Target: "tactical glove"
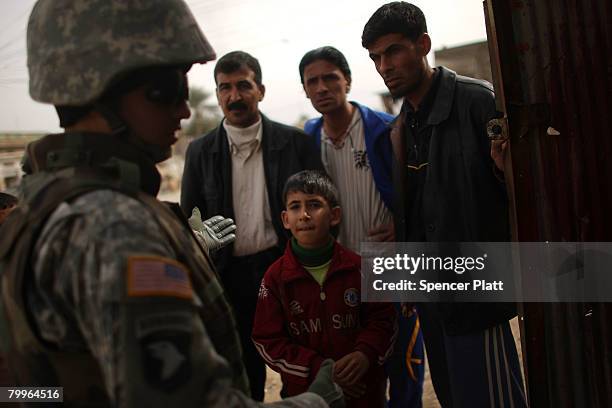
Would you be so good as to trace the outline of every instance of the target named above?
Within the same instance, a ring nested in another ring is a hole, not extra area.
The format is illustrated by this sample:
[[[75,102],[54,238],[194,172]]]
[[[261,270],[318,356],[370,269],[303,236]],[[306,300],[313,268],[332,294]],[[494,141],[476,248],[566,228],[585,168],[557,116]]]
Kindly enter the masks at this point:
[[[343,393],[340,387],[332,381],[333,366],[334,362],[330,359],[325,359],[322,364],[315,378],[307,391],[314,393],[322,397],[331,408],[343,408],[346,406]]]
[[[219,249],[235,241],[236,237],[234,233],[236,226],[231,218],[225,218],[220,215],[214,216],[202,222],[200,210],[194,206],[191,217],[188,220],[190,226],[193,230],[199,242],[211,255]]]

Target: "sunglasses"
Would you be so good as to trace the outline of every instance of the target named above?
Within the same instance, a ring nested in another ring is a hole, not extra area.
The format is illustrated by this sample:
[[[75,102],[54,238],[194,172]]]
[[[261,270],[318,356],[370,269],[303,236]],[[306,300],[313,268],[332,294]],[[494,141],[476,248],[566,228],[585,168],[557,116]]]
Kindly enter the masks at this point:
[[[165,70],[153,73],[148,79],[145,86],[145,97],[151,102],[159,105],[170,106],[176,106],[183,102],[188,100],[189,96],[187,77],[184,73],[179,70]]]

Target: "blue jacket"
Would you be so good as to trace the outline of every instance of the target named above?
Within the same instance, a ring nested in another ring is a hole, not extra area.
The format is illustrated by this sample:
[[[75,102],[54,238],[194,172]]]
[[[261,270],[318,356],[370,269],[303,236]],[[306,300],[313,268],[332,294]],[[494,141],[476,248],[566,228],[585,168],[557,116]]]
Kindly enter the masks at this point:
[[[394,120],[393,116],[387,113],[376,111],[355,102],[350,102],[359,109],[364,124],[364,128],[366,151],[372,172],[375,184],[385,205],[391,210],[393,209],[392,156],[392,148],[389,136],[391,128],[390,123]],[[311,136],[316,136],[316,144],[319,151],[321,147],[321,131],[323,124],[323,117],[307,120],[304,126],[304,131]]]

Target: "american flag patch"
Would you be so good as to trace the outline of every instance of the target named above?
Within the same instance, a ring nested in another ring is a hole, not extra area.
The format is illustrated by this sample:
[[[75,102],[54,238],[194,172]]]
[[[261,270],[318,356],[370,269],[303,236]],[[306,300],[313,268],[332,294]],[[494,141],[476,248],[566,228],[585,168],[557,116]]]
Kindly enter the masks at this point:
[[[127,292],[128,296],[163,296],[176,297],[188,299],[192,299],[193,293],[188,271],[186,267],[180,263],[167,258],[152,256],[137,256],[128,258],[128,279]]]

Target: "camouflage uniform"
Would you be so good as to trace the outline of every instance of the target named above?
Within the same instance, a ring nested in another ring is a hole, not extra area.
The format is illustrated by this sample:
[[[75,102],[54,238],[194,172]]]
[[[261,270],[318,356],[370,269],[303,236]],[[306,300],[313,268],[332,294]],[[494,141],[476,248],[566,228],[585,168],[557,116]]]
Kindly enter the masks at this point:
[[[50,135],[28,146],[21,204],[2,228],[4,238],[0,243],[1,300],[0,305],[0,337],[18,384],[32,386],[63,386],[66,405],[89,406],[260,406],[243,394],[248,391],[233,317],[207,253],[198,243],[177,206],[169,208],[155,199],[161,178],[155,167],[155,151],[126,130],[118,131],[110,119],[113,134],[70,133]],[[34,7],[28,28],[28,54],[31,94],[35,100],[60,105],[94,104],[116,76],[143,67],[162,65],[188,65],[213,59],[214,53],[182,0],[115,0],[40,0]],[[290,407],[328,406],[320,396],[309,392],[274,405]],[[113,25],[107,29],[94,22],[101,20]]]
[[[139,164],[142,183],[136,189],[129,185],[112,184],[110,179],[95,181],[108,184],[114,189],[94,189],[93,174],[80,175],[91,170],[88,166],[65,167],[53,173],[32,158],[33,167],[42,170],[25,177],[23,205],[16,210],[21,213],[7,224],[8,242],[18,235],[28,238],[28,229],[37,229],[39,191],[48,191],[43,201],[62,200],[58,195],[66,178],[81,180],[90,191],[63,202],[42,222],[32,251],[31,270],[25,270],[21,280],[26,296],[19,302],[19,276],[14,276],[11,262],[28,257],[19,246],[19,238],[0,253],[7,268],[2,278],[4,309],[9,312],[9,326],[14,334],[9,358],[22,384],[45,386],[62,385],[67,402],[96,405],[197,406],[252,406],[257,404],[237,390],[247,390],[233,319],[227,303],[209,261],[185,223],[178,221],[169,228],[163,223],[173,221],[175,217],[150,195],[157,192],[159,176],[146,158],[130,160]],[[50,152],[70,149],[55,140],[52,150],[38,149],[39,145],[64,135],[52,135],[28,147],[31,156],[48,157]],[[137,265],[147,279],[161,279],[161,285],[138,286],[133,283]],[[315,394],[305,394],[295,402],[285,401],[290,406],[323,403]],[[131,147],[109,137],[104,141],[121,150],[112,158],[124,159]],[[172,272],[173,280],[150,272],[157,266]],[[64,140],[87,139],[87,135],[69,134]],[[82,144],[80,152],[96,146],[92,141]],[[28,324],[19,315],[31,317],[30,331],[22,327]],[[231,369],[228,361],[235,361]],[[222,356],[214,350],[223,350]],[[216,325],[214,319],[223,320]]]

